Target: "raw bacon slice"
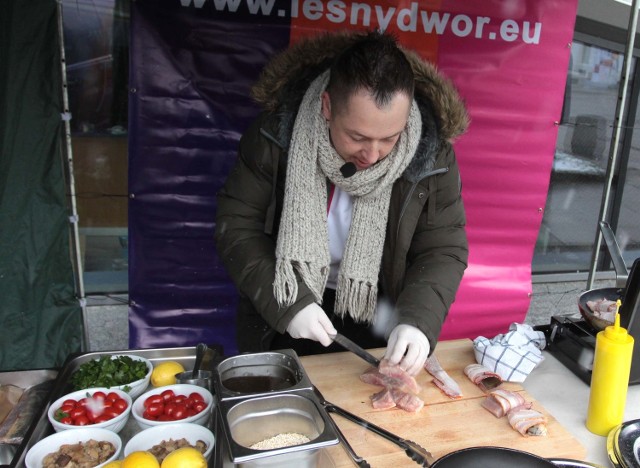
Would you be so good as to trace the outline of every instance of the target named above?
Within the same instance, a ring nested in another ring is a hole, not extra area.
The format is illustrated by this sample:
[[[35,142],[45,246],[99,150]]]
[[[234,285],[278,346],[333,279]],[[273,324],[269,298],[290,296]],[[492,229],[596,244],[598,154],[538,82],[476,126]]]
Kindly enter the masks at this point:
[[[548,432],[546,427],[547,419],[542,413],[532,409],[524,407],[520,407],[509,411],[507,415],[510,425],[523,436],[546,436]]]
[[[502,379],[498,374],[481,364],[474,363],[466,366],[464,372],[474,384],[480,387],[483,391],[487,392],[501,385]]]
[[[434,353],[427,360],[425,364],[425,368],[429,374],[431,374],[434,378],[433,383],[439,388],[448,396],[453,399],[458,399],[463,397],[461,390],[457,382],[449,376],[445,370],[441,366]]]
[[[390,409],[396,406],[396,403],[393,398],[391,391],[385,388],[379,392],[374,394],[370,397],[372,404],[373,408],[379,410],[383,410]]]
[[[523,396],[520,393],[501,389],[496,389],[491,392],[482,403],[481,405],[496,417],[500,418],[507,414],[510,411],[520,407],[531,408],[531,403],[527,403]]]

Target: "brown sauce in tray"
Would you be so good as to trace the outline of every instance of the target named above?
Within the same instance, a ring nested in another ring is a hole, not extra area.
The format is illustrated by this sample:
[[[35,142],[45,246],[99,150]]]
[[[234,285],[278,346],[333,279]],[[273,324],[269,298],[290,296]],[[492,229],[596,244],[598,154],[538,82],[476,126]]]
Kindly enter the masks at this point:
[[[248,375],[250,376],[229,377],[221,382],[229,390],[241,393],[247,393],[271,391],[276,391],[286,389],[295,385],[295,381],[291,378],[279,376]]]

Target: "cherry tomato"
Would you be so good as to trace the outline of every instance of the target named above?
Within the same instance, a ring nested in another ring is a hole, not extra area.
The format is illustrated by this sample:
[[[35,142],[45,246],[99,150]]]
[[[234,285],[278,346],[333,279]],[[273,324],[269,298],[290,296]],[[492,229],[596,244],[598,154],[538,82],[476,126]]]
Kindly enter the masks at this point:
[[[107,417],[109,420],[115,418],[120,414],[122,414],[118,412],[113,408],[106,408],[103,413],[102,416],[107,416]]]
[[[79,400],[78,400],[76,404],[78,406],[85,407],[87,405],[88,401],[88,399],[87,398],[83,398]]]
[[[115,392],[109,392],[106,397],[106,400],[112,402],[117,401],[115,400],[121,399],[120,395]]]
[[[108,395],[102,391],[97,391],[93,393],[92,398],[98,400],[106,400],[106,396]]]
[[[149,397],[143,402],[143,406],[146,408],[152,405],[156,405],[164,402],[166,400],[164,400],[162,395],[153,395]]]
[[[74,424],[74,419],[69,416],[63,418],[59,421],[63,424],[75,425]]]
[[[144,419],[153,420],[158,420],[158,417],[150,415],[147,410],[145,410],[142,415]]]
[[[64,404],[60,407],[60,411],[64,413],[69,414],[72,410],[76,408],[76,406],[74,405]]]
[[[178,420],[183,419],[187,417],[187,409],[185,405],[181,404],[176,404],[175,410],[173,411],[172,415],[171,415],[174,420]]]
[[[85,416],[85,409],[81,407],[77,407],[75,408],[74,408],[68,413],[71,418],[75,419],[80,416]]]
[[[172,417],[165,414],[162,414],[158,416],[156,420],[159,421],[172,421],[174,420]]]
[[[73,419],[73,424],[79,426],[84,426],[90,424],[91,422],[87,416],[85,415]]]
[[[114,401],[112,405],[112,406],[115,410],[119,411],[119,414],[123,412],[127,409],[128,405],[127,401],[121,398],[118,398],[120,399]]]
[[[196,401],[205,401],[203,396],[200,393],[196,392],[192,392],[191,394],[190,392],[189,398]]]
[[[198,401],[200,402],[196,402],[192,407],[196,414],[202,412],[207,406],[207,404],[203,401]]]
[[[67,399],[63,401],[62,406],[68,405],[72,406],[76,406],[77,405],[77,401],[73,399]]]
[[[159,404],[154,404],[150,405],[146,408],[146,412],[151,415],[155,417],[159,416],[159,415],[164,413],[164,404],[162,403],[157,403]]]
[[[173,398],[173,402],[177,404],[184,404],[187,399],[187,397],[183,395],[177,395]]]
[[[164,406],[164,414],[168,416],[173,417],[176,407],[176,404],[171,402],[167,402]]]
[[[100,423],[108,421],[111,419],[108,415],[104,414],[101,415],[95,418],[94,423]]]
[[[175,397],[175,394],[173,390],[168,389],[160,393],[165,402]]]

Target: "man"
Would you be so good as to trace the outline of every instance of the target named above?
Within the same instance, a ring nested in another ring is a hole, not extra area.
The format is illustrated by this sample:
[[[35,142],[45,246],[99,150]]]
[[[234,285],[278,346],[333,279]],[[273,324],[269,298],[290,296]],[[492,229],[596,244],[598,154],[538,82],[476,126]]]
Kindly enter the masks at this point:
[[[238,162],[219,195],[216,236],[219,253],[240,293],[237,342],[241,351],[293,348],[299,355],[342,350],[331,342],[337,330],[366,348],[388,346],[384,356],[413,375],[419,372],[435,344],[466,267],[468,253],[459,172],[450,140],[463,133],[468,123],[467,113],[454,87],[416,54],[400,49],[392,36],[378,32],[327,34],[300,42],[272,60],[253,90],[254,97],[264,106],[264,111],[241,138]]]

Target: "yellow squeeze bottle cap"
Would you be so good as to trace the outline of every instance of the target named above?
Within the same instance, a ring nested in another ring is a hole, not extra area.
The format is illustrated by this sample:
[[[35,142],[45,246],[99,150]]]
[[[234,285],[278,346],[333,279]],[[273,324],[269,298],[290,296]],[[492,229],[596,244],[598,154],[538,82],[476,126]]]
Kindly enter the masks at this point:
[[[621,305],[621,301],[618,299],[616,302],[616,312],[613,325],[606,327],[605,332],[605,336],[610,339],[615,341],[622,342],[626,342],[629,336],[626,329],[620,326],[620,318],[619,309]]]

